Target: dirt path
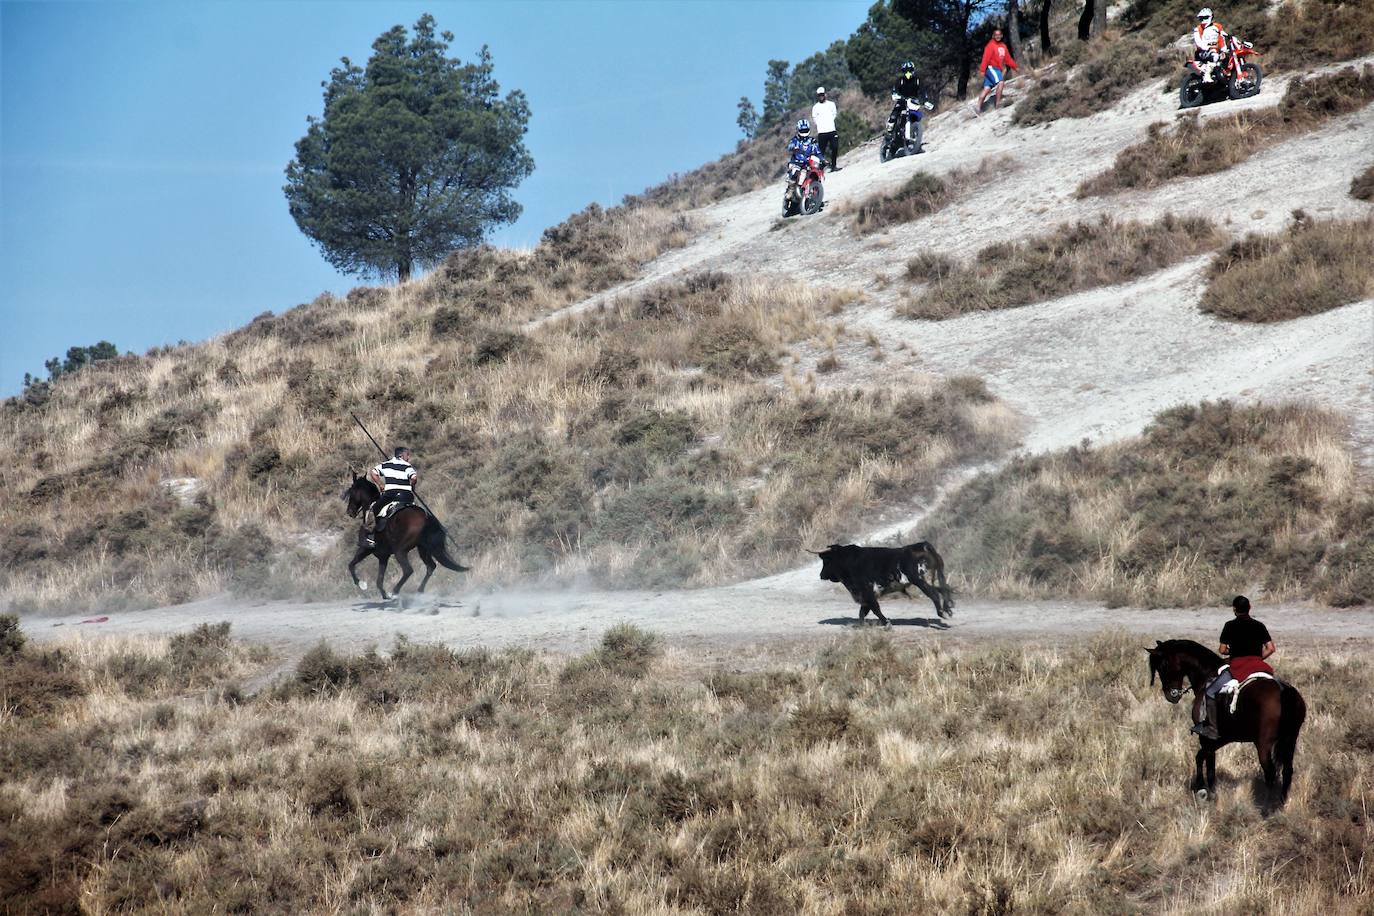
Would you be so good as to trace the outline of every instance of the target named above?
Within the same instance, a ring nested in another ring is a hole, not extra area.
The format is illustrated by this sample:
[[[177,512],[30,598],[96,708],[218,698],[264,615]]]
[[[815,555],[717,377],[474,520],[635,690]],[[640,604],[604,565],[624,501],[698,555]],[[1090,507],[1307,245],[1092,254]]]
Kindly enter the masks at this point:
[[[39,642],[81,635],[142,635],[183,631],[203,622],[232,621],[235,637],[271,646],[289,661],[324,639],[339,649],[387,648],[398,635],[417,641],[440,641],[455,647],[520,646],[562,653],[589,649],[611,625],[627,620],[662,635],[670,645],[702,657],[747,656],[764,646],[820,644],[854,629],[856,606],[838,586],[818,581],[814,568],[796,574],[730,587],[677,592],[513,591],[409,601],[406,609],[382,608],[374,601],[304,603],[288,602],[248,603],[223,597],[169,608],[111,614],[107,623],[79,625],[80,618],[26,618],[25,630]],[[1188,637],[1210,643],[1228,615],[1224,609],[1110,609],[1088,602],[963,600],[949,623],[937,619],[929,602],[893,597],[883,603],[900,640],[1074,642],[1104,631],[1123,631],[1141,639]],[[1374,646],[1374,608],[1339,610],[1289,605],[1263,608],[1262,618],[1285,645],[1319,645],[1335,649]]]

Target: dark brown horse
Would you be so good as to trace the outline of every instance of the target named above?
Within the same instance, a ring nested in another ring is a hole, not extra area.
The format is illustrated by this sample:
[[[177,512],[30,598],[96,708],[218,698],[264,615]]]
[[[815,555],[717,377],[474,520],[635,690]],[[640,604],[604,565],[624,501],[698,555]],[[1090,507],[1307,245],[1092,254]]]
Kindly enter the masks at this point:
[[[360,590],[366,592],[366,581],[360,581],[356,572],[356,565],[369,555],[375,555],[379,562],[377,584],[383,599],[391,599],[383,583],[389,559],[394,556],[403,572],[395,587],[396,595],[414,571],[407,555],[413,549],[417,549],[427,571],[418,588],[419,594],[423,592],[438,563],[457,572],[467,571],[467,567],[462,566],[446,552],[444,528],[418,504],[400,508],[387,520],[384,528],[375,534],[375,546],[369,546],[360,538],[358,549],[348,566],[351,577]],[[348,505],[348,515],[352,519],[378,499],[379,490],[372,482],[350,470],[353,482],[343,495]]]
[[[1215,796],[1216,770],[1215,754],[1219,747],[1236,742],[1255,744],[1266,784],[1272,800],[1276,783],[1280,783],[1279,803],[1286,799],[1293,778],[1293,764],[1298,736],[1306,715],[1305,702],[1295,687],[1273,680],[1259,679],[1243,689],[1235,716],[1230,715],[1230,697],[1224,694],[1218,698],[1216,727],[1220,737],[1216,740],[1201,737],[1192,789],[1202,799]],[[1198,723],[1204,690],[1224,662],[1220,655],[1191,640],[1168,640],[1148,649],[1152,686],[1158,674],[1165,700],[1177,704],[1189,688],[1193,691],[1192,720]]]

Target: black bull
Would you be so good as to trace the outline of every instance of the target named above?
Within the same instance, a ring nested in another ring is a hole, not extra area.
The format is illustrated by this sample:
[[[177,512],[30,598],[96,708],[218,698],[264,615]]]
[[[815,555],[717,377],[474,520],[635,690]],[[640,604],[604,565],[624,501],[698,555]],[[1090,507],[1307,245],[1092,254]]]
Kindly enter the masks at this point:
[[[817,554],[822,560],[821,579],[843,584],[859,606],[859,621],[863,622],[870,609],[884,625],[891,626],[879,607],[878,595],[899,591],[909,596],[908,587],[913,584],[932,600],[940,618],[953,617],[953,597],[945,579],[943,559],[927,541],[901,547],[866,547],[855,545],[832,545]],[[935,586],[927,580],[927,575],[933,575]]]

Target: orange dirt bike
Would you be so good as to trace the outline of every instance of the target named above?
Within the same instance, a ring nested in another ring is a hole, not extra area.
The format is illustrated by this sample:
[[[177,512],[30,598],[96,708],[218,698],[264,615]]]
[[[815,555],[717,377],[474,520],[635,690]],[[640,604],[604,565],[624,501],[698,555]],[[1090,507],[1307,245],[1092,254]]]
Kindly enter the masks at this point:
[[[819,213],[824,206],[824,162],[821,157],[813,154],[808,157],[804,163],[790,162],[788,166],[788,175],[783,204],[783,217],[793,216],[799,213],[809,215]]]
[[[1226,50],[1221,62],[1207,62],[1194,59],[1188,62],[1180,87],[1180,110],[1195,107],[1229,98],[1234,100],[1256,96],[1260,91],[1262,73],[1260,65],[1249,59],[1258,53],[1250,42],[1243,41],[1232,35],[1225,35]],[[1210,82],[1203,79],[1208,68],[1212,69],[1212,78]]]

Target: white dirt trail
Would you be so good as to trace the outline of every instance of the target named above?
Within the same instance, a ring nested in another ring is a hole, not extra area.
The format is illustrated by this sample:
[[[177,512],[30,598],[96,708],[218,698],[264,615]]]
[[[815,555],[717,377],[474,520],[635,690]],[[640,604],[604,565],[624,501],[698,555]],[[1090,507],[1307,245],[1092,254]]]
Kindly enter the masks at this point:
[[[820,645],[856,629],[856,606],[840,587],[818,580],[815,566],[802,573],[728,587],[683,591],[505,591],[456,598],[413,596],[404,608],[380,607],[378,601],[249,603],[225,597],[166,608],[110,614],[106,623],[81,625],[79,617],[26,619],[25,631],[41,643],[81,635],[131,636],[185,631],[198,624],[231,620],[235,637],[270,646],[292,660],[325,639],[338,650],[360,650],[372,644],[386,650],[396,637],[447,644],[456,648],[520,646],[560,653],[580,652],[593,646],[609,626],[628,621],[661,635],[669,645],[705,658],[746,656],[774,646]],[[938,620],[929,601],[889,597],[882,602],[896,639],[916,640],[1070,643],[1097,633],[1114,632],[1130,639],[1192,638],[1211,643],[1230,612],[1220,609],[1109,609],[1092,602],[963,600],[949,622]],[[1336,610],[1300,605],[1260,607],[1256,612],[1283,645],[1313,645],[1365,652],[1374,644],[1374,608]]]

